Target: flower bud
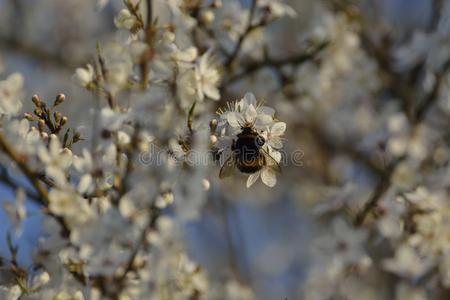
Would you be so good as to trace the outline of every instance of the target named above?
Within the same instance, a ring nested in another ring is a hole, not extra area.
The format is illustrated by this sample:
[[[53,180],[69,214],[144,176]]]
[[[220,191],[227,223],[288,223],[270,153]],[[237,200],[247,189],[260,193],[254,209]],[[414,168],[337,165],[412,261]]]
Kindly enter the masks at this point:
[[[24,114],[24,118],[25,118],[29,121],[34,121],[35,119],[33,115],[32,114],[32,113],[27,112],[25,113]]]
[[[174,199],[174,196],[172,192],[168,191],[160,194],[157,198],[155,202],[155,206],[160,209],[164,208],[173,203]]]
[[[62,117],[60,124],[61,128],[63,126],[67,123],[68,119],[65,115],[64,117]]]
[[[114,18],[114,22],[117,28],[124,28],[130,30],[132,30],[138,23],[138,21],[134,15],[127,9],[122,9],[119,13],[117,17]]]
[[[75,143],[81,140],[82,138],[81,139],[81,134],[78,132],[76,132],[73,137],[72,139],[73,143]]]
[[[200,20],[205,24],[208,26],[210,26],[213,22],[215,17],[213,12],[210,10],[203,10],[200,14]]]
[[[34,114],[40,118],[42,118],[43,114],[43,113],[42,109],[38,108],[37,108],[33,110]]]
[[[211,5],[212,8],[221,8],[222,6],[223,5],[221,0],[214,0]]]
[[[65,95],[63,94],[58,94],[56,97],[55,101],[54,102],[53,106],[57,106],[65,101]]]
[[[217,119],[212,119],[210,122],[210,128],[211,132],[215,132],[217,127],[218,123]]]
[[[47,272],[43,272],[38,275],[35,276],[32,281],[32,285],[33,289],[37,289],[41,287],[47,283],[50,279],[50,277],[48,273]]]
[[[206,179],[202,179],[202,188],[206,191],[208,191],[210,188],[210,182]]]
[[[45,128],[45,124],[44,120],[40,119],[38,123],[38,128],[40,132],[43,132]]]
[[[36,107],[40,107],[42,104],[42,102],[40,98],[37,94],[36,94],[32,96],[32,101],[35,105]]]
[[[62,118],[63,117],[61,112],[54,112],[54,119],[57,126],[59,126],[60,122],[61,122]]]
[[[216,135],[211,135],[210,137],[210,141],[212,145],[215,145],[216,144],[218,140]]]

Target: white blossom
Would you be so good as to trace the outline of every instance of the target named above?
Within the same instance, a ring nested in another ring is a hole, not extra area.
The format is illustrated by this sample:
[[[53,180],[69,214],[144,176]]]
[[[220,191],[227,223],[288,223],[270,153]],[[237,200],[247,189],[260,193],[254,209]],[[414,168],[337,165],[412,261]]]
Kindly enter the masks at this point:
[[[285,16],[294,17],[297,15],[294,9],[287,4],[282,0],[273,0],[275,1],[267,0],[261,0],[263,1],[258,1],[258,5],[259,7],[268,9],[272,15],[276,18],[282,17]]]
[[[262,129],[266,126],[270,125],[273,121],[273,116],[275,111],[271,108],[264,106],[257,102],[255,97],[252,93],[247,93],[240,101],[229,104],[228,109],[224,111],[219,111],[221,119],[221,124],[226,124],[234,128],[240,128],[246,124],[253,124],[254,127],[258,129]]]
[[[262,136],[264,137],[267,144],[274,149],[279,149],[283,147],[283,141],[281,137],[284,135],[286,128],[286,123],[282,122],[275,122],[270,128],[267,128],[266,132],[265,130]]]
[[[131,12],[127,9],[122,9],[114,20],[115,25],[119,28],[126,28],[124,29],[130,30],[136,25],[138,21],[135,16],[131,14]]]
[[[324,258],[331,259],[340,268],[341,268],[347,265],[364,263],[367,256],[363,247],[363,245],[367,238],[368,233],[364,230],[351,228],[344,220],[338,218],[333,220],[329,234],[319,238],[316,243],[314,248],[321,252]]]
[[[258,103],[254,95],[248,92],[239,102],[228,103],[226,110],[219,109],[218,112],[221,120],[218,124],[225,129],[231,130],[220,137],[224,142],[229,138],[236,139],[240,131],[246,126],[257,132],[264,140],[264,145],[261,145],[261,150],[265,156],[265,164],[260,170],[250,175],[247,180],[246,186],[249,188],[260,178],[265,185],[273,188],[276,184],[276,173],[280,171],[281,155],[279,151],[283,146],[281,137],[284,133],[287,125],[283,122],[276,122],[274,118],[275,110],[269,107],[263,106],[261,102]],[[223,147],[227,147],[226,143]]]
[[[0,113],[7,115],[14,115],[18,113],[22,107],[22,103],[21,101],[23,91],[24,79],[22,75],[18,73],[13,73],[4,80],[0,81]]]
[[[254,173],[249,176],[246,184],[247,188],[251,187],[257,180],[260,177],[263,183],[269,187],[274,187],[277,181],[276,178],[276,170],[280,167],[276,164],[279,164],[281,160],[281,155],[280,153],[269,148],[267,153],[271,158],[267,158],[266,164],[261,170]]]
[[[74,75],[73,76],[74,79],[77,83],[78,84],[83,87],[88,87],[94,80],[95,72],[93,66],[87,63],[86,68],[77,68]]]
[[[25,205],[26,195],[24,189],[17,189],[15,203],[7,202],[4,203],[3,207],[7,213],[9,218],[13,225],[16,233],[19,236],[22,231],[21,225],[23,221],[27,216],[27,211]]]
[[[20,285],[15,285],[10,288],[2,286],[0,286],[0,297],[1,295],[2,299],[9,300],[18,300],[21,296],[22,292],[20,287],[18,286]]]
[[[0,40],[5,43],[0,64],[0,73],[18,67],[26,73],[26,86],[19,72],[0,79],[0,162],[4,168],[0,178],[6,196],[2,205],[8,217],[6,246],[0,257],[0,299],[14,300],[189,299],[368,299],[435,299],[447,295],[450,284],[450,149],[448,132],[450,105],[450,2],[418,0],[363,1],[356,6],[350,0],[334,5],[320,1],[219,0],[99,1],[29,1],[25,10],[9,1],[0,1]],[[240,138],[257,138],[258,164],[246,170],[237,145]],[[43,227],[31,257],[27,257],[28,229],[36,217]],[[59,102],[47,97],[50,91],[65,92],[69,101]],[[66,70],[78,64],[72,77],[78,88],[69,88]],[[24,103],[24,88],[42,95]],[[223,168],[223,160],[230,162],[232,169]],[[41,67],[45,67],[45,79],[38,75]],[[106,10],[96,14],[92,6]]]
[[[57,136],[51,134],[49,146],[48,150],[45,146],[41,146],[38,152],[39,157],[42,162],[46,165],[46,174],[55,180],[59,185],[63,185],[66,183],[65,176],[65,171],[71,166],[73,159],[72,153],[69,149],[65,148],[63,149],[61,144]]]
[[[217,87],[220,80],[220,76],[218,71],[211,63],[211,52],[208,51],[199,58],[195,67],[195,75],[197,94],[200,101],[203,101],[206,96],[214,100],[219,100],[220,96],[219,91]]]
[[[53,189],[49,195],[49,207],[52,212],[57,215],[65,217],[70,224],[77,224],[86,222],[91,216],[91,212],[85,199],[82,198],[73,191],[67,191],[63,190]]]
[[[412,246],[404,245],[398,249],[394,258],[385,260],[383,264],[384,268],[394,273],[407,278],[413,279],[418,278],[426,272],[432,267],[433,263],[432,259],[422,259],[417,251]]]

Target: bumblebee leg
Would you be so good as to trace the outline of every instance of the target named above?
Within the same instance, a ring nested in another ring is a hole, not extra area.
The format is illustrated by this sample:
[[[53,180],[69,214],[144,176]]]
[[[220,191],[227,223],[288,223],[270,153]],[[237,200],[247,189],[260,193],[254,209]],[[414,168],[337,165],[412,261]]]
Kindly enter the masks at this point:
[[[236,150],[236,141],[234,140],[232,141],[231,150],[234,151]]]

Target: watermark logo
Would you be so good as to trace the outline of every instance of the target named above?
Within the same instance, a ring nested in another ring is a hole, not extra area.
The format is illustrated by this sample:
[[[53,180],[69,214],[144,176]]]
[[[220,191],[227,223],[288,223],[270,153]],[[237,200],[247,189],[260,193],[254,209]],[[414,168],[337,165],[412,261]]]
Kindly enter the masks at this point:
[[[242,160],[251,161],[258,159],[261,155],[270,156],[266,151],[243,147],[241,150],[216,151],[212,150],[207,150],[203,151],[199,150],[190,150],[184,153],[176,153],[166,148],[158,148],[153,145],[150,145],[150,150],[139,153],[138,162],[147,166],[163,166],[169,158],[174,164],[186,164],[193,167],[198,166],[204,167],[211,166],[221,166],[226,163],[230,163],[229,156],[240,157]],[[292,152],[288,152],[284,150],[277,150],[281,155],[280,161],[277,163],[282,167],[292,166],[301,167],[305,166],[304,159],[305,155],[304,151],[298,149]]]

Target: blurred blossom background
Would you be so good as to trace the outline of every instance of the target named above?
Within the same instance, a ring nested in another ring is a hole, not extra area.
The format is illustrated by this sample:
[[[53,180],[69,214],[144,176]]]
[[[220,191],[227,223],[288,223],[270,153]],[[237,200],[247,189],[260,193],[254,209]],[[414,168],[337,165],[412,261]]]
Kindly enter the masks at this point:
[[[205,100],[196,108],[194,122],[206,128],[218,109],[250,92],[276,110],[276,119],[286,123],[283,152],[288,157],[273,189],[259,182],[247,189],[245,176],[239,174],[219,180],[219,166],[213,166],[187,177],[169,176],[182,184],[178,191],[185,199],[172,195],[175,207],[163,212],[169,216],[177,216],[184,208],[197,217],[181,222],[182,241],[190,258],[205,272],[210,292],[196,298],[154,295],[153,299],[447,299],[450,295],[450,167],[449,163],[450,129],[449,70],[450,60],[450,2],[443,0],[303,0],[273,1],[289,5],[268,9],[272,15],[280,9],[280,17],[248,35],[230,68],[225,65],[247,23],[248,14],[252,7],[252,0],[222,0],[219,8],[211,9],[215,18],[206,31],[199,35],[198,58],[211,48],[220,76],[220,83],[216,85],[221,98],[215,102],[205,89]],[[124,7],[123,1],[57,0],[0,0],[0,81],[18,71],[23,77],[23,91],[17,95],[23,103],[21,113],[34,110],[32,95],[51,101],[61,92],[66,98],[60,109],[74,129],[85,137],[70,150],[81,158],[83,151],[103,142],[93,127],[98,98],[88,86],[82,87],[76,69],[96,64],[99,44],[108,56],[111,41],[125,44],[134,38],[123,21],[119,26],[118,15]],[[38,240],[51,236],[44,225],[47,217],[33,201],[26,201],[27,216],[13,242],[18,246],[18,264],[28,270],[33,269]],[[175,44],[182,49],[193,43],[186,30],[177,30],[193,19],[207,21],[210,15],[197,15],[181,9],[178,16],[173,7],[208,5],[216,1],[154,0],[152,17],[162,23],[169,18],[174,25]],[[5,182],[7,174],[27,189],[33,190],[33,186],[6,156],[1,158],[0,203],[15,205],[17,191]],[[132,87],[117,93],[117,102],[138,101],[144,123],[151,129],[160,111],[147,112],[146,99],[153,99],[149,92],[135,95]],[[0,211],[0,256],[7,261],[11,258],[8,236],[14,226],[5,209]],[[163,123],[176,129],[166,141],[183,135],[180,129],[191,106],[180,103],[185,117],[167,119]],[[144,189],[159,188],[163,184],[146,182],[137,175],[129,180]],[[115,298],[102,295],[99,299],[148,299],[141,295]],[[59,299],[96,299],[86,289],[81,289],[84,298],[54,298]],[[11,286],[1,274],[2,296]],[[199,175],[207,189],[194,188]],[[31,292],[25,299],[50,299],[43,293],[34,298]],[[296,163],[292,162],[293,152],[298,154]],[[140,74],[140,69],[134,65],[132,71]],[[112,129],[116,117],[111,115]]]

